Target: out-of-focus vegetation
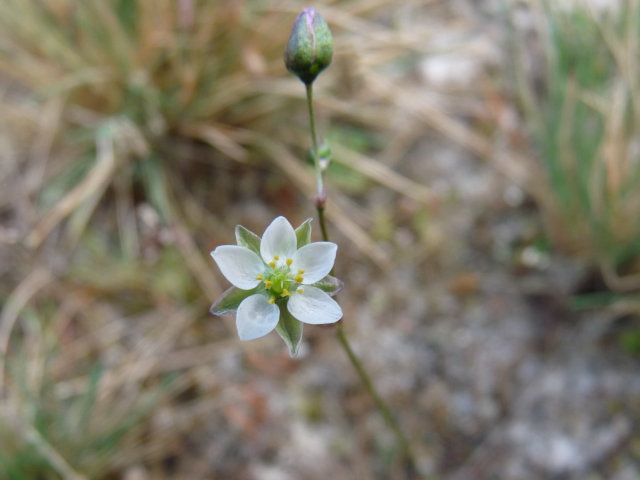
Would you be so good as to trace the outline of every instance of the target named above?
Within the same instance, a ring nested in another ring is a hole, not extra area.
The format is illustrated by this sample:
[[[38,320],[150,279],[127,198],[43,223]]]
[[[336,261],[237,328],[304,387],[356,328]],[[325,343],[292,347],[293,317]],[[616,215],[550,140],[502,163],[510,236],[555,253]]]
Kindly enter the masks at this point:
[[[259,232],[272,209],[296,222],[312,214],[300,200],[313,194],[313,176],[306,159],[306,116],[303,84],[286,73],[281,57],[293,18],[305,4],[297,0],[1,0],[0,5],[0,147],[12,161],[0,162],[0,253],[0,477],[14,479],[121,478],[141,464],[157,478],[171,478],[184,452],[205,447],[185,434],[215,416],[241,432],[225,441],[234,446],[254,437],[267,407],[251,386],[222,384],[212,366],[225,354],[225,366],[238,360],[226,352],[239,351],[249,368],[273,376],[296,369],[287,359],[273,357],[274,367],[228,335],[233,323],[208,318],[209,303],[225,288],[206,254],[212,246],[232,241],[233,224],[242,223]],[[505,72],[488,69],[494,83],[487,89],[485,68],[471,84],[451,84],[437,92],[424,87],[416,65],[433,51],[448,52],[447,36],[456,26],[405,21],[421,9],[448,3],[428,0],[337,0],[316,4],[335,32],[336,55],[332,67],[317,81],[317,109],[335,158],[326,176],[332,193],[327,214],[333,228],[361,257],[389,272],[397,242],[406,259],[418,264],[445,250],[449,239],[436,228],[438,208],[458,200],[437,194],[399,172],[400,162],[428,132],[452,141],[516,181],[530,179],[554,245],[602,268],[612,289],[636,291],[640,242],[640,138],[640,8],[637,1],[621,2],[622,10],[604,14],[581,8],[525,6],[535,20],[533,34],[516,25],[513,34],[516,95],[546,177],[530,175],[534,168],[507,155],[512,163],[496,161],[492,123],[481,98]],[[389,205],[386,196],[374,207],[361,201],[375,182],[396,194],[398,205]],[[253,409],[249,414],[234,406],[235,396],[218,402],[229,389]],[[612,303],[612,294],[585,299],[589,307]],[[624,339],[627,349],[638,350],[637,336],[633,332]],[[624,296],[624,312],[637,308],[636,296]],[[386,469],[386,455],[377,455],[376,468]],[[224,450],[217,458],[221,463],[232,454]],[[427,167],[426,153],[415,162]]]
[[[148,2],[140,1],[75,2],[68,0],[30,1],[25,2],[9,1],[2,4],[0,67],[6,76],[33,90],[39,102],[56,99],[64,104],[63,120],[80,152],[59,166],[40,196],[41,206],[51,212],[29,240],[38,245],[59,221],[75,212],[81,204],[96,204],[100,194],[117,181],[120,190],[139,185],[145,197],[165,219],[171,215],[171,193],[165,179],[186,184],[191,191],[197,178],[187,166],[198,162],[166,142],[200,141],[212,146],[217,152],[240,163],[271,161],[302,188],[306,187],[305,174],[278,151],[278,144],[289,145],[299,142],[299,128],[292,128],[297,104],[290,99],[300,97],[295,80],[283,75],[282,52],[288,33],[287,12],[297,12],[297,2],[282,2],[270,7],[258,0],[237,0],[226,2],[209,2],[192,0]],[[422,199],[429,196],[423,188],[384,170],[380,173],[357,163],[353,170]],[[333,110],[354,120],[351,124],[385,130],[383,110],[371,116],[371,106],[362,105],[363,112],[333,103]],[[371,70],[390,53],[381,51],[380,41],[365,44],[360,41],[359,58],[343,75],[351,75],[358,63]],[[354,16],[372,9],[364,2],[352,2],[341,15],[339,26],[358,24]],[[407,47],[387,45],[388,50]]]
[[[248,161],[247,136],[259,132],[267,135],[289,100],[281,95],[265,95],[263,81],[280,69],[281,45],[287,34],[281,27],[282,18],[260,8],[260,1],[211,2],[193,1],[88,1],[51,0],[47,1],[4,2],[0,8],[2,29],[0,67],[7,77],[32,90],[38,102],[58,101],[62,103],[61,128],[54,134],[68,136],[78,150],[54,167],[44,189],[39,194],[41,207],[49,213],[29,239],[38,246],[57,224],[69,215],[77,237],[103,194],[112,186],[120,196],[142,195],[166,221],[173,214],[169,182],[192,188],[196,182],[191,168],[195,159],[168,147],[167,142],[198,140],[211,145],[226,156],[238,161]],[[129,250],[134,238],[123,242]]]
[[[554,2],[543,2],[542,7],[532,6],[535,20],[530,31],[514,29],[513,65],[516,71],[517,92],[540,159],[545,169],[547,182],[539,201],[553,240],[563,250],[601,265],[611,288],[633,290],[639,286],[640,232],[640,190],[638,186],[640,179],[640,86],[640,7],[637,2],[614,2],[604,11],[584,2],[571,7]],[[539,59],[532,56],[531,41],[541,49]]]
[[[286,72],[281,58],[292,20],[304,4],[298,1],[112,0],[10,0],[0,3],[0,68],[3,102],[0,113],[11,141],[19,144],[4,180],[0,211],[14,222],[8,234],[13,246],[2,271],[3,310],[0,319],[0,387],[4,406],[0,418],[0,478],[106,478],[142,461],[161,463],[174,446],[179,431],[158,425],[157,414],[184,391],[197,388],[188,374],[178,381],[172,375],[213,361],[226,338],[228,324],[207,317],[208,304],[224,289],[206,255],[211,245],[227,242],[238,219],[225,215],[236,197],[271,198],[282,214],[299,215],[295,188],[311,195],[314,175],[305,163],[306,117],[303,86]],[[391,134],[395,107],[388,99],[371,99],[367,89],[359,89],[360,75],[386,65],[396,51],[401,59],[423,49],[419,29],[403,39],[390,36],[392,29],[376,20],[393,14],[393,2],[331,1],[322,12],[331,22],[341,48],[332,74],[326,75],[317,94],[324,116],[331,116],[355,133],[333,143],[336,159],[334,177],[341,180],[328,218],[380,266],[389,261],[362,224],[344,211],[345,192],[360,191],[373,181],[404,194],[423,205],[432,198],[426,188],[366,156],[384,144],[377,136]],[[215,393],[210,393],[181,410],[187,424],[215,410]],[[25,188],[9,180],[26,171]],[[352,139],[365,137],[374,140],[366,147]],[[326,99],[322,89],[332,90],[335,99]],[[262,211],[246,223],[262,221]]]

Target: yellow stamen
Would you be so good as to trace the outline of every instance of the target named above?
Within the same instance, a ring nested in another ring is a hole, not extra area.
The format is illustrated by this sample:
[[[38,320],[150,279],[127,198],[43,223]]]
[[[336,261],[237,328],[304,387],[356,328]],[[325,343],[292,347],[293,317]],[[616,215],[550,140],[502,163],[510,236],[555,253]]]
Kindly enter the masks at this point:
[[[296,290],[298,292],[296,293],[302,294],[304,293],[304,289],[300,287]]]
[[[300,283],[302,283],[304,279],[301,275],[298,275],[294,277],[295,282]]]
[[[292,264],[293,260],[291,258],[287,258],[286,261],[287,266],[290,266]]]
[[[275,268],[276,266],[276,262],[274,261],[270,261],[268,265],[272,268]]]
[[[285,297],[290,296],[290,292],[286,289],[284,289],[281,295],[281,297]]]
[[[255,278],[257,279],[255,280],[263,280],[263,276],[262,274],[258,274]]]
[[[273,304],[275,303],[275,298],[271,297],[268,299],[268,303]]]
[[[274,257],[273,257],[275,261],[279,260],[279,255],[274,255]]]
[[[272,288],[273,284],[273,282],[269,280],[265,280],[264,283],[266,288],[268,289]]]

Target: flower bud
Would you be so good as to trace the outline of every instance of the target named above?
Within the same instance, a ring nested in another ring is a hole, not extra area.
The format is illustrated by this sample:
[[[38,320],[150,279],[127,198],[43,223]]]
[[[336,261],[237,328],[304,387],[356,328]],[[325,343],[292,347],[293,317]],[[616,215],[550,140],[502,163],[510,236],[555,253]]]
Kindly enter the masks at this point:
[[[286,48],[284,58],[286,67],[290,72],[299,77],[301,81],[308,85],[312,83],[320,72],[331,63],[333,51],[332,34],[327,24],[320,14],[313,8],[306,8],[299,14],[294,23]]]

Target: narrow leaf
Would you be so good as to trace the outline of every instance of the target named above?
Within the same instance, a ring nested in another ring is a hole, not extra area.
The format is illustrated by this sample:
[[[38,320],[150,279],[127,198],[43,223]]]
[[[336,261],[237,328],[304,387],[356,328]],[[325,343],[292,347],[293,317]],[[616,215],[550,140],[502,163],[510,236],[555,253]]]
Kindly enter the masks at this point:
[[[322,290],[331,296],[337,295],[342,289],[345,283],[338,278],[328,275],[311,286],[317,287]]]
[[[259,256],[261,256],[260,251],[260,247],[261,241],[260,237],[251,231],[241,225],[237,225],[235,229],[235,233],[236,239],[238,245],[248,248],[253,251]]]
[[[172,215],[172,207],[170,199],[168,195],[168,185],[165,170],[158,157],[154,155],[150,155],[140,160],[142,161],[136,163],[137,169],[136,174],[142,181],[143,187],[145,188],[147,197],[160,215],[163,221],[168,222]]]
[[[240,303],[246,298],[256,293],[260,287],[249,290],[243,290],[236,287],[231,287],[224,292],[210,308],[210,313],[220,316],[224,315],[235,314]]]
[[[311,226],[312,218],[309,218],[302,223],[295,231],[297,240],[297,248],[299,249],[304,246],[310,243],[311,239]]]
[[[280,318],[276,327],[276,331],[288,346],[291,357],[295,357],[297,355],[300,344],[302,338],[303,324],[290,314],[286,306],[286,303],[279,304],[280,312]]]

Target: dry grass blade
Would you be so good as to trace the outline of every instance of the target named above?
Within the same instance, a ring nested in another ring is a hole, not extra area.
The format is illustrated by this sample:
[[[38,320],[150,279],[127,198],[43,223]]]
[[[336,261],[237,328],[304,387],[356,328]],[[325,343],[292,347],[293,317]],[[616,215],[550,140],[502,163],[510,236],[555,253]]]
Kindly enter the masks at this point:
[[[45,104],[39,121],[38,136],[33,144],[30,154],[30,159],[33,166],[30,172],[28,187],[29,193],[34,194],[41,187],[45,174],[46,167],[54,142],[56,136],[59,132],[64,108],[66,102],[64,98],[54,98]]]
[[[15,289],[8,297],[0,316],[0,392],[6,393],[5,377],[6,361],[8,357],[8,350],[10,337],[15,324],[23,308],[27,305],[34,295],[52,281],[53,277],[49,271],[42,268],[37,268],[30,273]]]
[[[541,177],[540,173],[528,162],[521,158],[516,154],[511,154],[496,158],[494,148],[490,141],[461,122],[443,113],[418,91],[414,89],[400,89],[388,80],[379,76],[368,79],[370,88],[380,96],[388,100],[404,111],[409,112],[427,125],[468,149],[481,158],[492,161],[494,167],[512,182],[529,192],[535,191],[538,184],[535,180]]]
[[[187,125],[182,128],[182,133],[187,137],[200,140],[210,145],[225,154],[230,158],[241,163],[246,163],[248,156],[247,152],[243,147],[233,140],[233,137],[224,132],[224,127],[219,127],[213,124],[197,124],[193,125]]]
[[[225,350],[227,345],[225,341],[215,341],[217,342],[198,346],[159,353],[137,360],[133,375],[131,371],[132,364],[128,361],[114,366],[104,373],[101,387],[103,396],[109,394],[131,382],[140,383],[153,376],[174,372],[208,364],[214,364]],[[82,394],[86,388],[88,377],[82,376],[57,383],[55,387],[55,393],[58,398],[64,399]],[[235,339],[228,342],[234,344],[238,343]]]
[[[380,162],[372,159],[364,155],[339,145],[333,145],[332,149],[335,154],[333,158],[337,162],[354,169],[388,188],[413,199],[420,203],[424,203],[432,205],[437,201],[437,197],[426,187],[405,177],[390,169]]]
[[[627,178],[632,172],[627,171],[627,167],[629,163],[629,154],[624,136],[624,124],[626,112],[626,106],[630,100],[627,94],[627,90],[624,84],[619,83],[617,86],[613,87],[609,113],[606,119],[606,123],[604,129],[604,135],[601,150],[601,154],[604,159],[606,188],[602,188],[601,192],[606,192],[608,198],[603,199],[603,204],[614,200],[619,196],[623,178]]]
[[[110,179],[116,167],[116,161],[113,138],[106,136],[98,136],[96,140],[97,154],[96,163],[90,172],[80,183],[66,194],[50,211],[45,214],[38,224],[27,237],[26,242],[29,247],[38,248],[53,229],[90,197],[96,193],[102,191]]]
[[[210,264],[204,259],[200,249],[196,244],[186,228],[179,223],[174,221],[174,229],[177,236],[177,244],[181,251],[190,269],[199,283],[203,291],[212,302],[223,290],[213,273]]]

